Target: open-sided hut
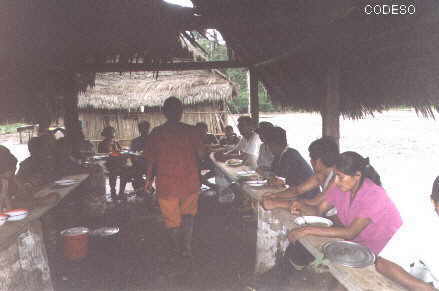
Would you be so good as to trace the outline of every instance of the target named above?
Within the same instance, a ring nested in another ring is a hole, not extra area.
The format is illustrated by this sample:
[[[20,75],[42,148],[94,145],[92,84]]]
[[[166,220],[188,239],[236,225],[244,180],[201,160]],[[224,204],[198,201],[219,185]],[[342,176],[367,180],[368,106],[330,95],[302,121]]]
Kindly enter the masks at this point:
[[[111,1],[81,0],[74,1],[30,0],[0,1],[0,115],[26,117],[42,123],[50,118],[50,112],[60,106],[63,110],[68,134],[77,137],[79,133],[77,105],[79,92],[94,81],[94,72],[110,72],[175,69],[172,60],[185,54],[179,36],[191,30],[218,29],[232,50],[234,66],[249,67],[254,80],[263,82],[272,100],[296,109],[321,112],[323,117],[324,134],[337,137],[339,114],[356,118],[395,106],[411,106],[428,116],[433,114],[432,107],[439,105],[438,83],[439,61],[437,49],[439,45],[439,0],[409,1],[384,1],[378,2],[342,0],[325,1],[281,0],[193,0],[194,9],[171,6],[160,0],[115,0]],[[32,221],[40,221],[33,216],[22,224],[3,226],[3,230],[10,228],[10,236],[5,230],[1,239],[0,258],[9,262],[6,266],[21,266],[2,270],[1,290],[53,290],[48,269],[29,259],[36,257],[40,263],[44,261],[44,246],[33,242],[26,230]],[[23,245],[16,236],[29,243],[30,248],[19,248]],[[384,5],[392,5],[391,13],[383,13]],[[403,14],[402,5],[416,7]],[[46,212],[40,208],[32,210]]]
[[[131,73],[127,74],[109,73],[97,75],[94,87],[87,90],[79,96],[79,117],[83,124],[83,130],[86,137],[92,140],[102,139],[100,133],[104,127],[110,125],[115,128],[119,139],[128,141],[138,135],[137,123],[141,120],[148,120],[153,128],[165,121],[161,108],[165,99],[172,95],[181,99],[185,107],[183,121],[190,124],[202,121],[207,123],[211,132],[220,134],[226,120],[227,109],[226,102],[237,94],[235,85],[217,71],[198,70],[196,71],[165,72],[155,73]]]

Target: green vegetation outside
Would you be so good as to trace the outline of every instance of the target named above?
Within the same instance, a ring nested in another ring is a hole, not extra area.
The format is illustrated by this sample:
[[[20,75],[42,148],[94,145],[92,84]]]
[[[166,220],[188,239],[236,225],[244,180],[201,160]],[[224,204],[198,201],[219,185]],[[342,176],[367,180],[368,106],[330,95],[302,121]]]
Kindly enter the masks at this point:
[[[26,125],[23,123],[14,123],[10,124],[4,124],[0,125],[0,134],[12,133],[16,133],[17,132],[17,128]]]
[[[222,72],[233,82],[239,85],[238,96],[229,102],[229,107],[232,113],[248,113],[248,96],[249,96],[247,80],[247,69],[223,69]],[[226,44],[221,44],[214,40],[210,40],[198,35],[197,41],[203,49],[207,52],[209,61],[228,60]],[[261,112],[276,112],[281,111],[280,107],[273,104],[269,98],[267,91],[260,81],[258,93],[259,97],[259,107]]]

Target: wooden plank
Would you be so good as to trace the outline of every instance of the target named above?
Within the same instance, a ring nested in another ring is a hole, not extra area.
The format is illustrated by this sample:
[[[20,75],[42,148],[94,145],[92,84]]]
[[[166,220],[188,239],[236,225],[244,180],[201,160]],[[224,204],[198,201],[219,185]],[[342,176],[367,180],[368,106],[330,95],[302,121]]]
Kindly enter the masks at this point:
[[[273,188],[267,187],[255,189],[245,185],[240,185],[242,191],[253,199],[258,201],[258,216],[257,250],[255,271],[259,273],[263,272],[273,267],[277,257],[283,254],[288,243],[287,236],[288,232],[293,229],[298,227],[294,222],[295,216],[283,209],[275,209],[271,211],[265,211],[259,204],[259,202],[266,192],[273,192]],[[351,268],[329,263],[329,270],[336,279],[349,290],[358,291],[385,290],[394,290],[398,291],[407,290],[377,272],[374,265],[366,268]],[[300,239],[300,243],[312,254],[316,257],[322,257],[323,255],[321,248],[323,244],[336,239],[330,238],[309,236],[304,238]],[[211,158],[216,167],[216,171],[220,172],[231,181],[238,181],[238,172],[244,170],[249,170],[248,166],[232,167],[228,167],[224,163],[216,161],[211,154]]]
[[[339,88],[340,76],[339,64],[338,62],[329,67],[327,74],[326,81],[326,94],[323,99],[321,107],[322,127],[322,136],[330,136],[334,138],[337,144],[339,144],[340,132],[340,127],[339,123],[340,115],[340,92]]]
[[[29,223],[40,218],[43,215],[58,204],[62,199],[75,189],[84,181],[88,178],[89,174],[80,174],[76,175],[71,175],[62,178],[69,179],[74,179],[80,181],[73,185],[61,188],[54,188],[55,184],[51,183],[41,190],[35,193],[33,197],[43,197],[50,193],[55,192],[59,194],[59,198],[55,201],[42,205],[34,205],[32,199],[28,199],[21,207],[30,209],[29,215],[25,219],[18,221],[10,222],[6,222],[5,225],[1,226],[0,239],[0,249],[4,248],[11,244],[17,237],[21,233],[25,231],[28,227]]]
[[[251,116],[258,125],[259,122],[259,106],[258,85],[258,77],[257,79],[256,71],[252,68],[251,67],[248,71],[249,101],[249,112]]]
[[[137,63],[123,64],[116,63],[96,64],[84,64],[73,69],[78,72],[125,72],[148,71],[173,71],[196,70],[221,69],[228,68],[245,68],[251,65],[250,63],[246,63],[237,61],[208,61],[206,62],[182,62],[174,63],[152,64]]]

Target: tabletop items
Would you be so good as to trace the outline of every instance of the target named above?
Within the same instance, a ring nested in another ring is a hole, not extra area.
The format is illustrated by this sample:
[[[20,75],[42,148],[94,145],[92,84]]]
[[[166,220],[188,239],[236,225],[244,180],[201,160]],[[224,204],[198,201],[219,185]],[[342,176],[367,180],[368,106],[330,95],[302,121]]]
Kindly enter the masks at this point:
[[[349,267],[360,268],[366,267],[375,263],[375,255],[367,247],[355,242],[349,241],[332,241],[324,244],[322,247],[323,252],[325,256],[330,262],[338,264]]]

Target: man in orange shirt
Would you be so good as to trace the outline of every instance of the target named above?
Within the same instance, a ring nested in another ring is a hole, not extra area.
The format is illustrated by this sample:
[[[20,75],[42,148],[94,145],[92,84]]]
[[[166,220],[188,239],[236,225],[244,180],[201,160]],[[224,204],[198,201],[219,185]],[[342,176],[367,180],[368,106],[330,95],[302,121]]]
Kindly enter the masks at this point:
[[[155,169],[157,195],[162,215],[165,221],[165,225],[168,230],[175,249],[179,251],[182,242],[183,256],[191,256],[191,247],[194,219],[198,209],[198,200],[200,188],[199,161],[203,159],[206,154],[205,145],[198,130],[193,126],[180,122],[183,111],[183,107],[181,101],[175,97],[170,97],[164,101],[163,112],[168,121],[155,128],[151,133],[145,145],[145,158],[148,162],[146,189],[150,187],[152,180],[152,169]]]

